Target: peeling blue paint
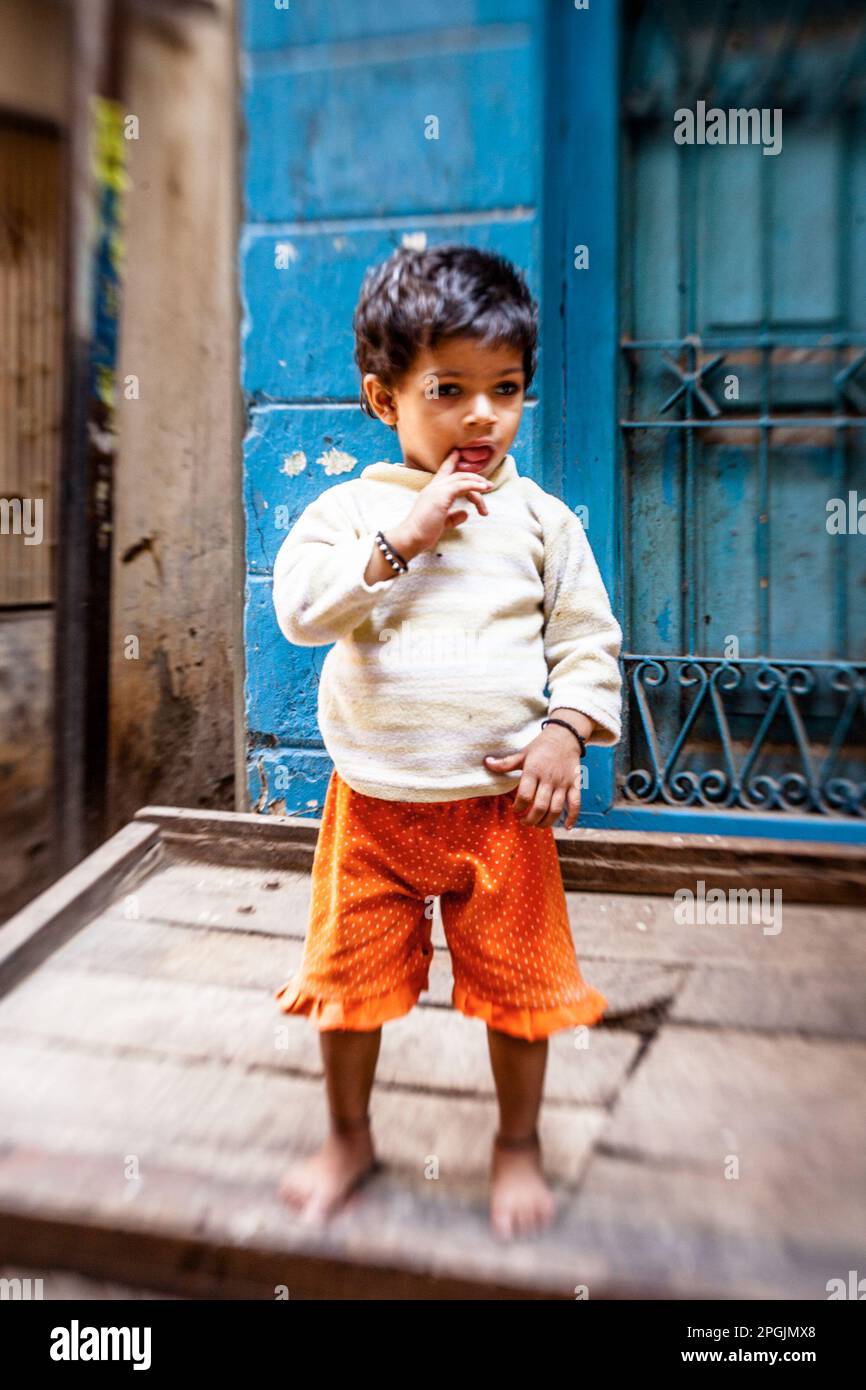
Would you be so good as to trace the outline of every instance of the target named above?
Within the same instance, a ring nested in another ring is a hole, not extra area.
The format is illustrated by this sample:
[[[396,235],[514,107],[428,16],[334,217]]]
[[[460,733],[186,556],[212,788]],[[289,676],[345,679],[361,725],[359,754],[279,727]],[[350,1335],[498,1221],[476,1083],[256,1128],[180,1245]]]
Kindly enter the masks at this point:
[[[671,627],[671,607],[670,600],[668,600],[661,612],[657,614],[655,624],[658,634],[660,642],[664,647],[667,643],[669,639]]]

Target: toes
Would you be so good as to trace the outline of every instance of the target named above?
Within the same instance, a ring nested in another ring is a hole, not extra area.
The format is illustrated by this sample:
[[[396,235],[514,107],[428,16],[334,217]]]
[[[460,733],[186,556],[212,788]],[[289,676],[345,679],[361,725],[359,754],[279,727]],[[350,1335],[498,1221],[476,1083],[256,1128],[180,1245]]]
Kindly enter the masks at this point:
[[[319,1227],[325,1222],[330,1212],[329,1204],[315,1200],[310,1200],[302,1209],[300,1214],[303,1224],[313,1227]]]
[[[534,1206],[533,1218],[537,1225],[547,1226],[552,1218],[555,1210],[555,1203],[552,1195],[549,1191],[545,1191],[540,1194]]]
[[[527,1204],[520,1213],[521,1219],[520,1229],[522,1234],[530,1233],[535,1230],[538,1224],[538,1210],[536,1205],[532,1204]]]
[[[555,1202],[550,1192],[542,1192],[532,1199],[511,1204],[503,1200],[491,1205],[491,1223],[496,1234],[504,1238],[530,1234],[549,1225],[555,1213]]]
[[[306,1195],[298,1186],[285,1181],[280,1184],[278,1191],[283,1201],[294,1208],[302,1205]]]
[[[308,1173],[302,1170],[291,1170],[283,1176],[278,1188],[278,1195],[290,1206],[296,1209],[300,1207],[312,1197],[313,1190]]]
[[[491,1214],[493,1227],[497,1235],[505,1239],[510,1238],[513,1234],[513,1214],[508,1207],[501,1205],[494,1205]]]

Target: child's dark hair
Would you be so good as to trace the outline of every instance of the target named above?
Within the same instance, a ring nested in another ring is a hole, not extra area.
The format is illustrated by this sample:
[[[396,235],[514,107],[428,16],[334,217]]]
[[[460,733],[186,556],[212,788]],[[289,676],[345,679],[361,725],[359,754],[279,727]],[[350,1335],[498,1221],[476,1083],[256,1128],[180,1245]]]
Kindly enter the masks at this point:
[[[528,390],[537,366],[537,306],[520,271],[501,255],[467,245],[445,244],[421,250],[398,246],[387,260],[370,268],[364,278],[353,320],[355,336],[355,359],[362,376],[374,372],[387,387],[397,386],[421,349],[436,347],[441,340],[458,335],[472,336],[489,346],[510,345],[523,352],[524,390]],[[361,385],[360,407],[373,418],[377,418]]]

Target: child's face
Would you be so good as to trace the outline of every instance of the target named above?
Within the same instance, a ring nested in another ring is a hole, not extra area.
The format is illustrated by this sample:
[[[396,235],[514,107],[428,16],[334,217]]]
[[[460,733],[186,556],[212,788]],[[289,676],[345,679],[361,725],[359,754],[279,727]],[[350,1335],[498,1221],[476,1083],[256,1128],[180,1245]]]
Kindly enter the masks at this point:
[[[364,386],[374,410],[385,423],[396,425],[405,465],[435,473],[451,452],[483,439],[488,442],[486,452],[479,448],[458,458],[457,469],[490,475],[508,452],[520,424],[524,398],[524,375],[521,352],[509,346],[490,348],[471,337],[457,337],[441,342],[435,350],[421,349],[398,387],[387,389],[373,373],[364,376]]]

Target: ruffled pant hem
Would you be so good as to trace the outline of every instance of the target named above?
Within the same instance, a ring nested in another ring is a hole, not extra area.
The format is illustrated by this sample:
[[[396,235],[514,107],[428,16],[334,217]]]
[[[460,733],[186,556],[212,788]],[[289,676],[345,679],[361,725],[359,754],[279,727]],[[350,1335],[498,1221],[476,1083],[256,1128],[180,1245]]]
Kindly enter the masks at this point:
[[[545,1010],[500,1004],[478,998],[461,985],[454,983],[452,1001],[455,1008],[468,1017],[480,1018],[493,1029],[528,1041],[542,1040],[557,1031],[580,1025],[592,1026],[600,1019],[609,1006],[608,1000],[597,990],[587,986],[586,993],[573,1002]]]
[[[299,978],[294,977],[274,993],[282,1012],[308,1016],[316,1030],[374,1031],[383,1023],[405,1015],[413,1008],[428,983],[424,979],[414,982],[408,981],[383,995],[361,1000],[329,998],[310,992]]]
[[[362,1000],[327,998],[309,991],[301,980],[295,977],[275,991],[275,997],[282,1012],[308,1016],[316,1030],[374,1031],[385,1022],[401,1017],[410,1012],[427,986],[427,980],[408,981],[380,996]],[[578,1000],[549,1009],[537,1009],[501,1004],[482,999],[455,982],[452,994],[452,1006],[467,1017],[478,1018],[495,1030],[529,1041],[541,1040],[560,1030],[580,1025],[593,1026],[609,1007],[607,998],[590,986]]]

